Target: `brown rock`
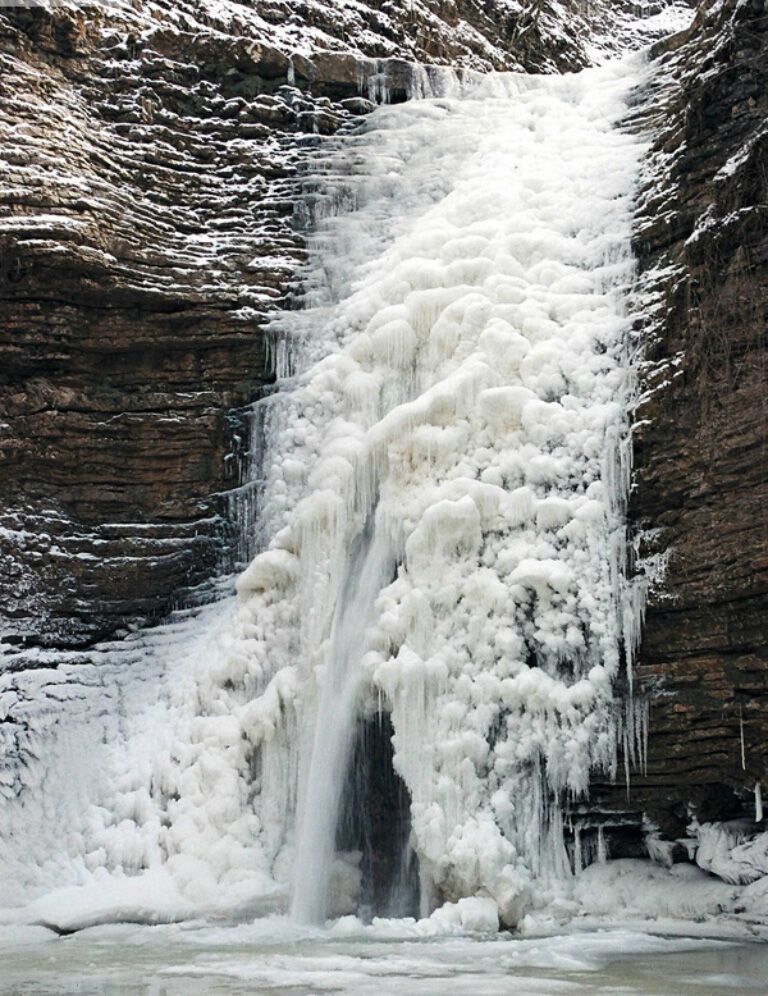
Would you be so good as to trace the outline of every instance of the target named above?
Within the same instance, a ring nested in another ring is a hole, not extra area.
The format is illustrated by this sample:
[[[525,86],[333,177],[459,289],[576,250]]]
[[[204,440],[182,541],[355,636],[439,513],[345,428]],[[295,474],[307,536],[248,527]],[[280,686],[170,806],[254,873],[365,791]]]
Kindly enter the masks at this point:
[[[691,31],[662,46],[656,140],[635,239],[645,285],[657,295],[658,311],[648,317],[641,333],[656,364],[644,378],[648,395],[636,415],[648,421],[637,438],[631,520],[635,530],[661,530],[659,543],[670,551],[667,572],[649,603],[638,671],[641,690],[652,698],[647,771],[634,774],[630,800],[672,838],[683,835],[691,809],[703,820],[754,814],[752,792],[755,782],[768,778],[768,343],[765,336],[768,295],[768,136],[763,125],[768,115],[768,11],[762,0],[746,3],[728,0],[721,5],[704,4]],[[622,792],[599,785],[595,795],[620,809]]]

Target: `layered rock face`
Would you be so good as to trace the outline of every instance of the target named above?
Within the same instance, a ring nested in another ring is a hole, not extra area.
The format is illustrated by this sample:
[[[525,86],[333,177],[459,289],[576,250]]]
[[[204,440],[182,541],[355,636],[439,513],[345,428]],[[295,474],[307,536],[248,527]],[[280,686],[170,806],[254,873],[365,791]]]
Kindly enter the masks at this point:
[[[408,60],[479,70],[502,68],[558,71],[587,63],[587,43],[599,36],[609,48],[617,6],[562,0],[517,6],[501,2],[419,0],[408,5],[274,1],[256,4],[155,4],[151,11],[120,3],[86,9],[63,3],[50,10],[29,6],[0,10],[0,157],[4,163],[0,203],[0,376],[2,380],[0,443],[0,587],[9,644],[81,649],[129,624],[162,616],[173,602],[208,597],[207,580],[250,555],[247,541],[259,494],[252,461],[250,406],[272,382],[265,322],[286,300],[294,270],[302,258],[301,237],[292,220],[292,193],[318,134],[331,132],[376,99],[404,99],[416,78]]]
[[[226,506],[215,495],[238,484],[236,437],[244,422],[238,411],[270,380],[262,318],[284,293],[285,280],[300,252],[281,185],[295,170],[299,154],[292,136],[312,107],[297,91],[242,99],[235,91],[237,49],[223,44],[221,61],[212,54],[207,76],[177,31],[143,40],[75,17],[32,11],[5,15],[2,84],[4,177],[2,239],[4,426],[3,445],[4,600],[20,638],[51,645],[81,645],[114,629],[121,621],[162,612],[171,593],[210,576],[220,561],[227,530]]]
[[[754,785],[766,779],[768,759],[768,350],[765,336],[768,287],[768,8],[762,0],[728,0],[702,6],[690,31],[667,42],[658,54],[664,68],[655,95],[657,136],[648,165],[636,236],[642,287],[650,296],[650,313],[637,332],[647,357],[635,432],[635,481],[630,510],[642,557],[666,561],[659,581],[651,589],[637,676],[640,694],[651,698],[647,772],[633,774],[630,799],[638,815],[646,814],[670,840],[683,836],[692,814],[702,821],[755,816]]]

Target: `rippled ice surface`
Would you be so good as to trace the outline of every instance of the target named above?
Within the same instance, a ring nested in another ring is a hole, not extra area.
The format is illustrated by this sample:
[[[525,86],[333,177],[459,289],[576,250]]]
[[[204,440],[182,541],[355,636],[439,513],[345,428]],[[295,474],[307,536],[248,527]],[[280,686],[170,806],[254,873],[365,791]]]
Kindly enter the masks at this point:
[[[536,938],[410,937],[394,930],[308,931],[274,919],[238,927],[113,925],[89,929],[69,937],[57,937],[42,928],[5,929],[0,935],[0,992],[12,994],[106,996],[147,993],[153,996],[190,996],[222,994],[379,994],[397,993],[409,996],[494,996],[498,994],[638,994],[765,993],[768,974],[768,944],[681,937],[657,937],[625,928]]]

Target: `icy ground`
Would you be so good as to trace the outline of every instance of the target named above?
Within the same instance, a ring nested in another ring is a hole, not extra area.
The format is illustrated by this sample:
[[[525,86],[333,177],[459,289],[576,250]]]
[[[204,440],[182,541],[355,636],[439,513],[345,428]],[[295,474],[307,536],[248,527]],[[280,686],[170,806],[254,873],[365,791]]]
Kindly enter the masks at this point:
[[[330,993],[367,996],[396,992],[409,996],[532,996],[619,993],[629,996],[691,996],[764,993],[768,967],[768,945],[687,937],[660,937],[625,928],[594,932],[512,939],[504,935],[493,937],[421,937],[406,925],[390,923],[367,929],[346,921],[330,931],[307,931],[277,918],[238,928],[112,926],[94,929],[61,939],[39,928],[0,932],[4,991],[50,996],[76,992],[81,996],[210,996],[267,994],[271,996]]]

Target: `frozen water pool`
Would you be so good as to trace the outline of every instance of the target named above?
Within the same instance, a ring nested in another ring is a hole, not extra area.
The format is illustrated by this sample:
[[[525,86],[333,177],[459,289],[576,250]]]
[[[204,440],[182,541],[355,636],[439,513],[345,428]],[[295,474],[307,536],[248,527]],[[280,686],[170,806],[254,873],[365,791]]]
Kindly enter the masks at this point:
[[[223,994],[293,994],[340,993],[357,995],[394,993],[430,996],[570,993],[640,994],[765,993],[768,974],[768,943],[693,937],[661,937],[626,928],[541,937],[416,937],[401,929],[351,927],[309,931],[277,918],[235,927],[109,925],[61,938],[42,928],[10,928],[0,933],[1,992],[15,994],[101,996],[148,994],[155,996],[189,996]]]

